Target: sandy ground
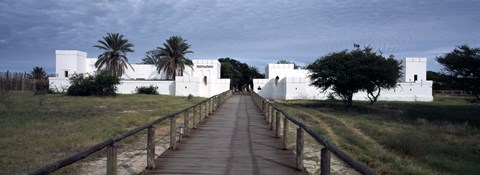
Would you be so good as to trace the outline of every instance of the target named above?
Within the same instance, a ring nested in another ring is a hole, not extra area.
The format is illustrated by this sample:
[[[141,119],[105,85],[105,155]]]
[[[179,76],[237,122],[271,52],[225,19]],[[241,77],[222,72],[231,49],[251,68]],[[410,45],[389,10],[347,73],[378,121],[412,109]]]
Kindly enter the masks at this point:
[[[304,155],[305,157],[304,162],[304,166],[309,173],[310,174],[319,174],[320,164],[320,149],[314,149],[313,150],[312,145],[305,145],[304,150]],[[334,174],[351,175],[355,175],[360,174],[353,169],[349,167],[349,165],[345,163],[341,160],[332,154],[331,155],[331,173]]]
[[[147,164],[146,157],[147,152],[146,149],[146,136],[142,136],[138,141],[136,141],[127,147],[119,149],[117,157],[117,175],[130,175],[137,174],[144,170]],[[96,160],[88,162],[82,163],[78,167],[76,174],[81,175],[102,175],[106,174],[106,157],[103,157]],[[156,157],[160,156],[164,151],[168,149],[169,145],[169,137],[164,135],[159,135],[155,142],[155,151]],[[156,129],[156,133],[165,134],[165,131],[169,129],[168,125],[167,127]]]

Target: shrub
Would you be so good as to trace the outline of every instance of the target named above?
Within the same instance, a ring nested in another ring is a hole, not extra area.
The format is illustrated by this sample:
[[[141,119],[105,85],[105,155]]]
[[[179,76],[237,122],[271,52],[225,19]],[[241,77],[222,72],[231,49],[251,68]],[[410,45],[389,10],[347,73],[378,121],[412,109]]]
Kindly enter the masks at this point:
[[[330,101],[337,101],[336,94],[332,92],[327,95],[327,100]]]
[[[49,81],[47,80],[38,80],[34,81],[35,94],[45,94],[50,92],[49,85]]]
[[[85,96],[94,95],[99,96],[116,95],[115,91],[117,90],[117,85],[120,84],[120,79],[117,77],[112,75],[105,71],[100,71],[93,75],[83,74],[74,74],[70,79],[71,86],[67,90],[67,95],[78,96]]]
[[[194,96],[191,94],[190,94],[187,96],[187,100],[192,100]]]
[[[157,92],[158,87],[152,85],[148,86],[136,87],[136,93],[139,94],[158,94],[158,90]]]

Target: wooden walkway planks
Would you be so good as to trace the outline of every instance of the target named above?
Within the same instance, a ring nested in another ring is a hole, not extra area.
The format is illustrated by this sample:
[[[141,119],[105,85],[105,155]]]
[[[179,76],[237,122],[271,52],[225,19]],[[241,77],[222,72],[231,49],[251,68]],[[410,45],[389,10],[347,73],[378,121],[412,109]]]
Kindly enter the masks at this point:
[[[283,174],[308,174],[305,172],[300,172],[295,169],[295,158],[292,150],[282,150],[280,140],[275,138],[273,132],[265,122],[264,118],[254,104],[250,96],[242,95],[234,95],[229,99],[212,115],[190,133],[190,137],[183,140],[177,147],[175,151],[168,150],[155,160],[156,170],[146,170],[146,174],[274,174],[278,175]]]

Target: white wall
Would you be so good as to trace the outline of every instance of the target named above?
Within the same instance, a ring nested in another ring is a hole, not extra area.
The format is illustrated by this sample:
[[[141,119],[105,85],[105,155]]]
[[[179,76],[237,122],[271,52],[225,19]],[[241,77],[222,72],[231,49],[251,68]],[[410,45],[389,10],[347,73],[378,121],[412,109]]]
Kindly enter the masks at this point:
[[[62,91],[66,92],[67,89],[70,85],[69,80],[68,78],[58,77],[49,77],[49,88],[54,91],[58,92],[62,92]]]
[[[153,80],[157,80],[164,79],[167,77],[163,77],[161,76],[163,75],[158,73],[155,65],[147,64],[131,64],[133,68],[129,67],[128,68],[122,76],[121,78],[124,79],[134,80],[136,79]]]
[[[85,69],[85,66],[78,66],[78,63],[83,63],[85,59],[87,54],[84,52],[73,50],[58,50],[54,53],[56,53],[56,75],[57,73],[58,77],[62,77],[65,78],[65,71],[68,71],[68,77],[72,76],[70,75],[76,73],[78,68],[83,69],[81,70]],[[81,73],[83,72],[78,72]]]
[[[230,79],[220,79],[220,74],[221,64],[216,60],[191,60],[194,64],[193,69],[187,66],[185,69],[183,77],[177,76],[175,81],[165,81],[166,77],[163,72],[158,73],[155,65],[143,64],[132,64],[133,70],[130,66],[121,77],[121,83],[118,87],[118,93],[135,93],[136,87],[156,85],[160,94],[170,95],[185,96],[191,94],[195,96],[208,97],[215,95],[228,90],[230,87]],[[66,88],[70,85],[69,82],[68,77],[64,77],[64,71],[68,69],[70,76],[74,73],[82,73],[93,74],[96,70],[94,65],[98,58],[87,58],[87,53],[74,50],[56,50],[56,69],[57,77],[50,77],[49,79],[51,83],[50,86],[53,89],[62,87]],[[207,82],[202,81],[206,77]]]
[[[403,66],[402,68],[404,73],[402,77],[401,82],[413,82],[414,80],[414,75],[417,75],[417,81],[426,81],[426,64],[427,58],[419,58],[407,57],[402,61]]]
[[[285,98],[286,99],[309,99],[307,92],[307,82],[305,78],[303,77],[287,77],[286,80],[286,89],[284,93],[286,93]]]
[[[175,91],[175,95],[178,96],[187,96],[191,94],[191,95],[196,96],[203,96],[200,94],[199,87],[200,83],[199,82],[199,78],[195,77],[181,77],[177,76],[175,82],[175,87],[176,85]],[[204,96],[208,96],[208,94],[204,95]]]
[[[144,86],[148,86],[152,85],[158,87],[158,90],[159,94],[168,95],[175,95],[175,85],[174,81],[153,81],[127,80],[122,80],[120,85],[117,86],[117,91],[118,93],[127,94],[136,93],[135,89],[138,87]]]
[[[261,96],[265,98],[286,100],[297,99],[318,99],[322,100],[327,99],[329,94],[334,92],[331,89],[323,90],[311,85],[311,81],[308,77],[309,73],[308,70],[298,69],[294,69],[293,64],[270,64],[265,67],[267,79],[253,79],[254,88],[253,90]],[[382,89],[381,94],[377,100],[394,101],[433,101],[432,90],[432,81],[426,81],[426,58],[405,58],[403,62],[404,65],[403,72],[406,72],[406,76],[402,76],[401,81],[407,80],[407,82],[400,82],[396,88],[387,90],[388,89]],[[361,92],[354,94],[354,100],[368,100],[367,94],[364,92]],[[414,75],[417,75],[418,81],[413,82]],[[275,85],[275,79],[278,75],[279,79],[277,85]],[[262,90],[257,90],[259,86]],[[412,81],[408,81],[410,78]]]

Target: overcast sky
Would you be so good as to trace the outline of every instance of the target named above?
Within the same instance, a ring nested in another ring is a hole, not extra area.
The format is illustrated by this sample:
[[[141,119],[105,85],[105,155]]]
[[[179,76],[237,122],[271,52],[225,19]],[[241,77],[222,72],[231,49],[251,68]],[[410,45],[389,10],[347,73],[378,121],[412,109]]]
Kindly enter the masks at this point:
[[[282,1],[278,0],[216,1],[191,0],[187,1],[175,0],[170,1],[156,0],[0,0],[0,71],[29,71],[35,66],[42,66],[50,73],[54,73],[55,61],[55,50],[79,50],[87,52],[89,57],[97,57],[101,52],[92,46],[108,32],[117,32],[123,34],[134,46],[135,52],[127,55],[131,64],[140,62],[146,51],[161,45],[171,35],[181,35],[192,47],[194,53],[187,56],[191,59],[217,59],[223,57],[230,57],[257,67],[263,72],[264,66],[280,59],[287,59],[303,65],[331,52],[352,49],[354,42],[363,46],[369,45],[382,51],[386,57],[391,53],[398,58],[409,57],[428,57],[428,70],[438,71],[442,67],[433,59],[438,55],[451,51],[456,45],[467,44],[474,47],[480,47],[480,0],[454,0],[448,1],[434,0],[316,0]]]

